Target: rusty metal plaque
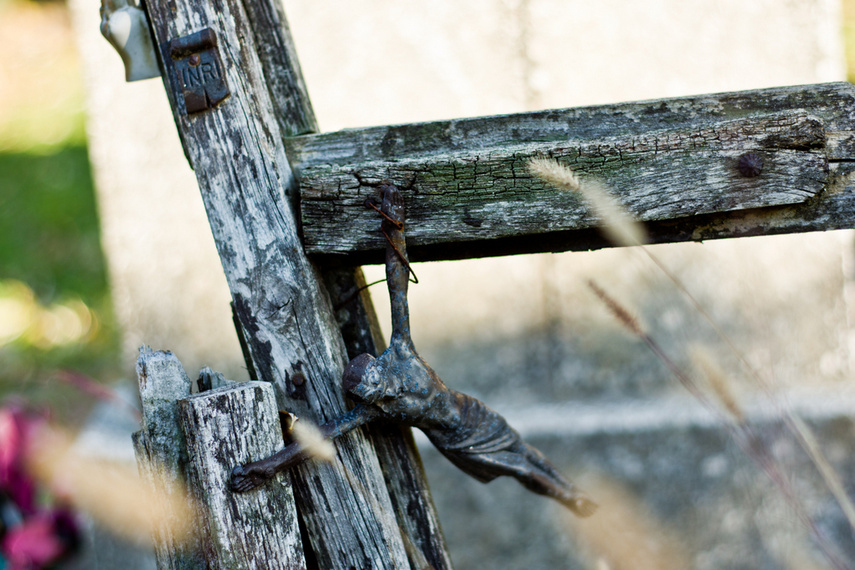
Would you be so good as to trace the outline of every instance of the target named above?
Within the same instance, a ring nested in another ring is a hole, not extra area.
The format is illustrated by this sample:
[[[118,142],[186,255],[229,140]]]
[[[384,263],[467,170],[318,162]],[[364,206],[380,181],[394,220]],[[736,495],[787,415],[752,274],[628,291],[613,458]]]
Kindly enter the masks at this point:
[[[176,87],[176,94],[183,97],[187,113],[192,114],[211,109],[227,98],[230,94],[225,75],[225,70],[217,49],[217,39],[215,31],[209,27],[200,31],[170,41],[169,50],[173,65],[173,83]]]

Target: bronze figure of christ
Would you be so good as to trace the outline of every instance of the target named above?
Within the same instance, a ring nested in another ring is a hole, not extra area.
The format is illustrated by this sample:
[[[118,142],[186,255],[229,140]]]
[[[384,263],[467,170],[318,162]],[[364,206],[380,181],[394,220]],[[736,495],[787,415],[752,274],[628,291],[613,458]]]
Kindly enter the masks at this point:
[[[504,475],[514,477],[530,491],[556,499],[579,516],[588,516],[596,510],[596,504],[560,474],[541,452],[524,442],[518,432],[511,428],[503,417],[474,397],[449,389],[417,353],[411,338],[407,297],[409,274],[404,231],[405,209],[401,193],[393,185],[381,185],[382,203],[379,210],[383,218],[381,228],[388,241],[386,252],[386,277],[390,296],[393,330],[389,346],[378,358],[363,353],[350,361],[344,372],[342,381],[345,392],[357,405],[347,413],[321,426],[323,437],[332,439],[375,419],[406,424],[421,429],[441,453],[462,470],[484,483]],[[247,491],[260,485],[275,474],[307,459],[308,455],[299,442],[294,442],[270,457],[234,468],[230,486],[237,491]]]

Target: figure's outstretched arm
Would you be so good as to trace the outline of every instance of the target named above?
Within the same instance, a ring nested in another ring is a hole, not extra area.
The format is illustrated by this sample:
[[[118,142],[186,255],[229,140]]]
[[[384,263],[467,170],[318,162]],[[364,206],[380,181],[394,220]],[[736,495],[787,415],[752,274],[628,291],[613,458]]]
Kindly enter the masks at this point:
[[[381,186],[382,198],[381,212],[385,215],[382,225],[382,229],[389,241],[386,251],[386,269],[387,283],[390,296],[393,331],[392,336],[393,340],[397,338],[410,342],[409,313],[407,297],[408,290],[409,272],[404,226],[406,214],[403,199],[399,190],[391,184],[385,184]]]
[[[319,428],[323,437],[329,440],[334,439],[351,431],[365,424],[378,417],[382,413],[379,409],[369,405],[359,404],[341,416],[330,421],[324,424]]]
[[[231,489],[238,492],[245,492],[257,487],[277,474],[312,457],[311,450],[307,450],[299,441],[295,441],[273,455],[261,460],[236,467],[232,470],[230,484]],[[379,409],[363,405],[358,405],[345,414],[324,424],[319,428],[324,439],[333,439],[361,426],[370,421],[379,415]]]

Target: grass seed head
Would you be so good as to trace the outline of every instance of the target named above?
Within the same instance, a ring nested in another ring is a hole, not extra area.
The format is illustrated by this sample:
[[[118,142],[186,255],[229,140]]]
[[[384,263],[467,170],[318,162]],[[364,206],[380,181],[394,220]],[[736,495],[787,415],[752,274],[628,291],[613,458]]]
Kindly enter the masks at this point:
[[[743,422],[745,418],[743,411],[732,387],[732,383],[713,357],[704,347],[694,346],[690,351],[690,355],[695,367],[701,371],[716,398],[724,409],[736,422]]]
[[[615,198],[605,185],[594,179],[581,180],[570,168],[562,165],[552,159],[538,157],[530,160],[528,164],[529,171],[532,175],[553,186],[562,190],[578,192],[600,220],[603,232],[608,240],[619,246],[630,246],[643,245],[648,240],[643,227]]]
[[[324,438],[319,429],[311,423],[303,421],[296,421],[292,428],[293,437],[312,457],[320,459],[324,461],[332,461],[336,453],[335,447],[332,442]]]
[[[588,285],[595,295],[605,304],[608,309],[624,327],[634,334],[640,337],[645,335],[644,331],[638,319],[625,307],[612,297],[593,280],[589,280]]]

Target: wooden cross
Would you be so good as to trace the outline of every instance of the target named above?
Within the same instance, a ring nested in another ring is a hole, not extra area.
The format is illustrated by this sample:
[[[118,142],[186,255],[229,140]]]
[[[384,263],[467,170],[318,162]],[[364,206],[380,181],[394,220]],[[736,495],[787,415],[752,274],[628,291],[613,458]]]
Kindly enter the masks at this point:
[[[597,221],[577,197],[551,189],[529,175],[524,165],[532,157],[547,156],[606,182],[636,217],[646,223],[653,242],[672,242],[853,227],[855,202],[851,180],[855,155],[855,92],[850,84],[829,84],[356,130],[316,135],[317,127],[282,9],[276,0],[148,0],[145,5],[156,43],[166,88],[188,160],[195,170],[233,300],[235,319],[253,378],[272,384],[278,405],[320,424],[347,411],[339,380],[350,356],[384,349],[367,294],[363,293],[344,324],[336,321],[333,307],[365,283],[356,264],[381,261],[384,241],[364,203],[383,179],[402,187],[410,213],[409,254],[414,261],[598,248],[609,245],[596,230]],[[310,560],[320,568],[450,568],[450,562],[409,430],[369,430],[342,437],[333,463],[300,465],[290,473]],[[182,96],[189,73],[176,70],[212,62],[229,94]],[[198,58],[179,65],[179,58],[190,57],[180,40],[205,29],[214,32],[216,59]],[[234,464],[258,458],[238,457]]]

